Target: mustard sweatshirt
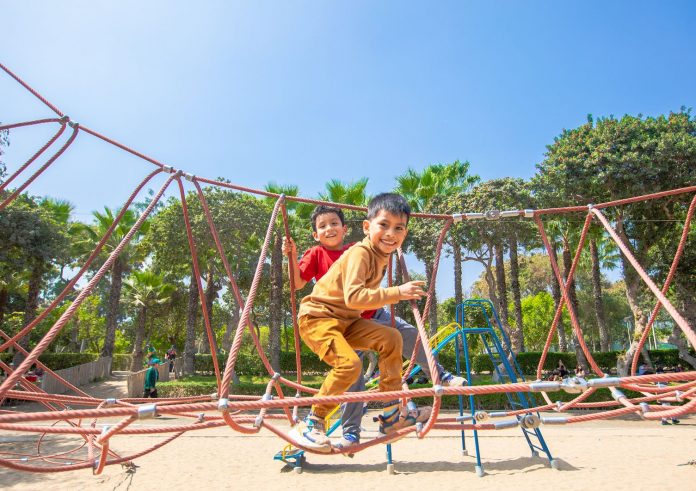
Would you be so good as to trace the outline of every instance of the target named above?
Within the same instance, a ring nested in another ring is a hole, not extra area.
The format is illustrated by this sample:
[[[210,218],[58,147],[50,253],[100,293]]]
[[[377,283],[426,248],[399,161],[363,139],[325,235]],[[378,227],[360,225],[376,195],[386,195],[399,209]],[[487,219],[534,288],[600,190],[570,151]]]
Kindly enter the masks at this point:
[[[384,288],[380,287],[390,256],[376,249],[367,237],[350,248],[330,267],[328,272],[316,283],[311,293],[302,300],[298,313],[299,317],[307,315],[322,318],[335,318],[341,320],[353,321],[359,319],[362,311],[380,308],[387,304],[398,303],[400,295],[398,286]]]

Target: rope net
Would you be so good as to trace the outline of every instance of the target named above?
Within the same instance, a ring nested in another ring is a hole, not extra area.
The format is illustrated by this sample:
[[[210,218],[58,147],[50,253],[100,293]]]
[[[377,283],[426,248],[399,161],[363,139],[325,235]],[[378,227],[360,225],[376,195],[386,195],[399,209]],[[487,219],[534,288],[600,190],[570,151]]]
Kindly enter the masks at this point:
[[[59,472],[88,468],[98,475],[106,465],[132,465],[133,460],[175,440],[185,432],[225,426],[248,435],[266,428],[283,440],[312,453],[292,439],[284,429],[298,419],[298,410],[319,403],[371,402],[420,397],[432,398],[433,409],[428,422],[371,439],[344,450],[333,448],[332,453],[353,453],[395,440],[413,431],[422,439],[433,429],[454,430],[493,430],[511,427],[509,420],[503,424],[490,422],[483,411],[474,418],[450,418],[440,415],[442,395],[479,395],[495,393],[540,392],[547,403],[527,409],[494,413],[496,417],[516,418],[520,414],[583,408],[599,411],[577,416],[541,419],[541,424],[577,423],[635,413],[648,420],[674,418],[696,412],[696,371],[636,376],[638,359],[659,312],[664,308],[692,346],[696,348],[696,333],[666,296],[687,243],[696,204],[696,186],[672,190],[590,206],[449,215],[414,213],[411,218],[435,221],[441,225],[428,293],[422,312],[410,301],[419,336],[406,374],[414,364],[419,344],[430,346],[424,323],[431,305],[443,244],[453,223],[495,217],[534,221],[562,294],[537,369],[535,382],[453,387],[442,387],[431,350],[425,350],[434,386],[409,390],[406,380],[401,391],[346,393],[338,396],[312,397],[318,391],[303,384],[293,276],[289,275],[297,374],[294,381],[276,373],[265,354],[251,318],[277,218],[282,221],[286,237],[290,237],[287,208],[288,201],[317,205],[324,204],[362,212],[366,208],[274,193],[191,175],[162,163],[71,120],[2,64],[0,68],[59,116],[0,126],[0,131],[40,125],[57,125],[56,134],[0,185],[1,212],[64,153],[84,133],[131,154],[154,166],[135,188],[96,247],[65,287],[39,315],[12,336],[0,330],[0,352],[14,349],[26,356],[19,366],[13,368],[0,360],[0,367],[8,375],[0,386],[0,401],[11,400],[39,403],[45,411],[25,412],[20,404],[14,411],[0,405],[0,430],[34,435],[35,451],[0,451],[0,465],[17,470],[36,472]],[[96,399],[70,383],[37,359],[45,352],[102,279],[171,186],[179,188],[183,217],[205,330],[211,348],[215,348],[215,337],[203,288],[185,190],[186,181],[193,186],[237,305],[242,307],[239,321],[223,371],[212,356],[218,392],[210,396],[149,399],[138,398]],[[569,290],[592,223],[601,224],[655,298],[655,305],[631,363],[631,377],[609,377],[603,371],[588,348]],[[667,278],[661,287],[657,286],[607,219],[607,209],[661,199],[672,196],[692,197]],[[234,276],[201,185],[213,186],[276,200],[265,234],[249,290],[243,295]],[[568,312],[575,336],[595,378],[542,382],[542,370],[564,309]],[[585,213],[585,221],[569,274],[564,278],[547,235],[542,217]],[[269,376],[264,396],[230,394],[231,381],[245,332],[249,335]],[[83,288],[74,288],[94,262],[142,189],[160,174],[166,176],[163,184],[125,236]],[[126,456],[111,449],[111,438],[130,435],[162,435],[158,443]],[[35,364],[75,395],[46,393],[23,376]],[[68,304],[64,311],[30,352],[18,343],[57,308]],[[69,448],[58,452],[45,449],[49,435],[71,436]],[[177,424],[144,426],[134,423],[158,415],[176,416]],[[546,392],[561,390],[579,395],[564,404],[551,402]],[[611,390],[614,400],[610,402],[583,402],[597,390]],[[24,176],[43,157],[45,162],[12,191],[7,186]],[[618,388],[640,392],[642,397],[627,398]],[[399,250],[398,261],[408,281],[405,257]],[[62,145],[57,144],[68,128],[69,134]],[[72,301],[65,298],[77,291]],[[673,406],[662,405],[668,402],[680,403]],[[283,390],[294,392],[288,397]]]

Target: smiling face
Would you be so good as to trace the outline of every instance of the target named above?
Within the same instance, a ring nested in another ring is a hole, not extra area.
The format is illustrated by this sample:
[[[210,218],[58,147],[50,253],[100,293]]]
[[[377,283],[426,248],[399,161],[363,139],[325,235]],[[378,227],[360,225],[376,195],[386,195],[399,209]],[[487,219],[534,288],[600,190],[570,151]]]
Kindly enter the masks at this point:
[[[390,254],[399,248],[407,236],[407,219],[406,215],[397,215],[385,210],[380,210],[372,219],[363,221],[363,229],[365,233],[369,238],[374,247],[386,254]]]
[[[343,245],[343,241],[344,237],[347,232],[347,227],[343,225],[339,217],[336,213],[331,212],[321,214],[317,216],[315,221],[316,231],[313,231],[313,236],[321,245],[330,250],[339,250]]]

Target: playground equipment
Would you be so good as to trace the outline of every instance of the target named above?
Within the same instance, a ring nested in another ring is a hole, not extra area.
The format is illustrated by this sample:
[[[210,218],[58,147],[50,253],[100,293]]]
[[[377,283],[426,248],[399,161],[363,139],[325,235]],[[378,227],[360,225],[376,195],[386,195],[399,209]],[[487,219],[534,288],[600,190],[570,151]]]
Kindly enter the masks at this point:
[[[491,362],[498,381],[514,384],[525,379],[515,356],[508,336],[491,301],[483,299],[471,299],[456,307],[456,319],[462,326],[461,330],[451,335],[455,338],[457,358],[457,370],[461,370],[460,355],[464,354],[467,379],[472,381],[472,372],[468,336],[479,336],[483,347]],[[532,455],[536,457],[541,452],[546,454],[552,468],[557,469],[558,463],[552,456],[540,429],[541,416],[538,411],[530,412],[531,408],[538,407],[532,392],[510,392],[505,394],[518,423],[513,426],[519,426],[530,448]],[[473,423],[491,418],[508,416],[507,412],[493,412],[477,411],[474,394],[469,395],[470,418]],[[480,457],[478,431],[475,427],[473,431],[474,436],[476,457],[476,472],[480,477],[484,473]],[[484,319],[484,326],[467,325],[467,307],[474,310],[480,315],[471,317]],[[460,415],[464,420],[462,399],[460,395]],[[462,441],[463,451],[466,455],[464,432],[462,429]],[[510,422],[501,422],[499,426],[510,426]],[[462,350],[458,349],[461,341]]]
[[[81,137],[87,135],[139,158],[153,166],[125,201],[118,216],[85,262],[48,306],[33,320],[11,336],[1,331],[0,353],[12,347],[27,357],[15,368],[0,361],[0,368],[8,375],[0,386],[0,400],[36,401],[44,406],[47,411],[30,413],[14,410],[0,412],[0,430],[36,434],[38,451],[30,457],[16,453],[0,455],[0,465],[17,470],[36,472],[60,472],[87,468],[99,475],[106,465],[131,464],[132,460],[171,442],[186,432],[223,426],[244,434],[254,434],[264,428],[291,444],[297,444],[276,421],[296,422],[299,408],[318,403],[332,404],[432,397],[432,413],[427,422],[366,441],[343,451],[335,449],[331,453],[355,453],[374,445],[387,444],[411,433],[424,439],[432,429],[475,432],[479,468],[478,431],[508,429],[516,426],[535,431],[538,424],[568,424],[632,414],[652,421],[696,413],[696,371],[609,378],[596,363],[584,341],[582,329],[569,297],[569,288],[591,224],[596,220],[613,240],[657,300],[630,369],[634,375],[639,354],[660,308],[666,310],[692,346],[696,348],[696,333],[665,296],[685,246],[696,206],[696,186],[592,205],[538,210],[518,210],[447,214],[414,213],[410,218],[441,222],[426,304],[421,312],[414,301],[410,304],[423,345],[429,343],[423,320],[431,306],[443,243],[452,223],[476,220],[534,220],[562,294],[537,371],[537,380],[529,383],[517,378],[506,383],[483,386],[443,387],[435,370],[431,350],[425,350],[434,386],[386,393],[368,391],[321,398],[310,397],[317,391],[303,385],[297,326],[294,322],[297,379],[291,380],[274,371],[263,350],[250,319],[277,217],[282,217],[286,236],[290,235],[285,204],[289,200],[313,204],[329,204],[359,211],[364,208],[276,194],[200,177],[166,165],[70,119],[1,63],[0,68],[54,113],[54,117],[1,125],[0,131],[57,124],[57,132],[0,185],[0,211],[4,209]],[[234,297],[243,309],[224,371],[220,370],[216,357],[212,357],[218,389],[215,395],[176,399],[97,399],[72,386],[38,360],[95,288],[174,182],[179,191],[187,236],[205,330],[211,348],[216,343],[203,290],[196,246],[189,217],[185,181],[194,189]],[[680,195],[691,198],[681,237],[666,282],[659,289],[616,232],[604,215],[606,209]],[[243,299],[211,215],[202,184],[276,199],[249,291]],[[574,382],[541,382],[541,372],[563,308],[567,309],[579,344],[596,378]],[[476,414],[451,418],[440,415],[442,395],[475,396],[488,393],[518,394],[515,400],[527,403],[504,414],[512,419],[491,424]],[[572,267],[566,278],[561,274],[548,239],[542,217],[584,213],[585,220]],[[268,384],[263,397],[230,394],[230,383],[245,332],[249,333],[268,374]],[[140,216],[89,281],[80,282],[141,190],[156,177],[167,177]],[[112,438],[136,434],[164,435],[159,443],[124,457],[111,448]],[[49,376],[69,387],[76,395],[47,394],[23,377],[34,363]],[[19,342],[60,306],[66,308],[31,351],[24,350]],[[50,435],[74,436],[74,449],[49,456],[40,449]],[[537,418],[538,412],[591,407],[605,411],[586,415]],[[173,425],[136,426],[132,424],[162,414],[185,419]],[[596,390],[610,389],[615,400],[608,403],[587,403],[583,401]],[[563,405],[550,402],[545,392],[559,390],[579,395]],[[8,188],[49,151],[54,152],[23,182],[12,189]],[[553,462],[536,432],[525,434],[533,451],[539,446]],[[281,454],[281,459],[301,463],[308,448],[299,448],[299,452]],[[539,391],[547,402],[537,407],[525,394]],[[628,398],[619,391],[620,387],[642,392],[644,397]],[[496,352],[509,378],[514,373],[512,365],[505,366],[502,349]],[[664,407],[655,401],[684,402],[679,406]],[[409,271],[400,250],[398,258],[403,272]],[[387,447],[389,468],[393,470],[391,447]],[[296,319],[295,295],[291,295],[291,309]],[[295,397],[286,397],[284,389],[295,390]],[[495,344],[490,333],[477,333],[486,336]],[[88,409],[71,409],[77,405]]]

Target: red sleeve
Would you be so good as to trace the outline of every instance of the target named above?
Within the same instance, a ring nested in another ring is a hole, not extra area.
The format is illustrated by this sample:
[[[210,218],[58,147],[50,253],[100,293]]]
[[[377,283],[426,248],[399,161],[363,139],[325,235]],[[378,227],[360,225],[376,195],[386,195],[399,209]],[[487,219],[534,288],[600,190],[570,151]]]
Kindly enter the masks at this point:
[[[306,251],[300,260],[298,264],[300,275],[302,279],[308,282],[316,277],[317,271],[317,263],[316,248],[312,247]]]

